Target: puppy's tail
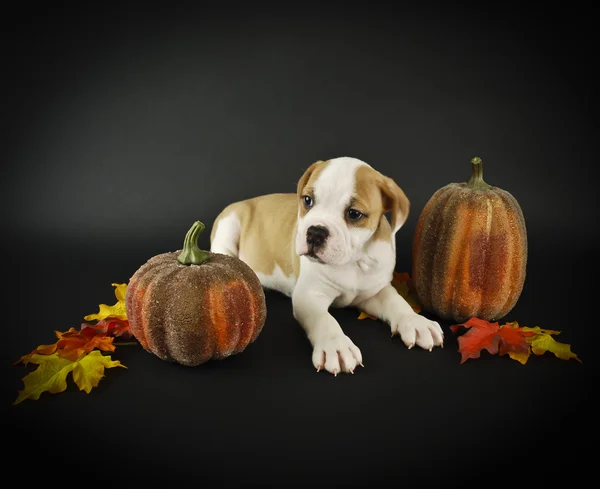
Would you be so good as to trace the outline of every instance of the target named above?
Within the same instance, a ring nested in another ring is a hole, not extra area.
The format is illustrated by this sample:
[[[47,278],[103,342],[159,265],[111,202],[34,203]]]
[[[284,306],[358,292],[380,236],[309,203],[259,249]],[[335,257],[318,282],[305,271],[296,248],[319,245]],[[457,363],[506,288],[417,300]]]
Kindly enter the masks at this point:
[[[211,243],[210,251],[214,253],[219,253],[237,257],[239,256],[239,244],[241,228],[239,219],[232,204],[223,210],[216,218],[212,228],[210,241]]]

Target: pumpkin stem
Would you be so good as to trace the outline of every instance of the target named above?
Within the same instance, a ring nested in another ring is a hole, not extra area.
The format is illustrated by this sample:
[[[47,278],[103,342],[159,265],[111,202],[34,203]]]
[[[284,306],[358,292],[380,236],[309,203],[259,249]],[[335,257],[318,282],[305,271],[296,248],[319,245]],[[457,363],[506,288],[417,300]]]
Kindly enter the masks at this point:
[[[483,175],[482,160],[478,157],[474,157],[471,161],[472,171],[472,175],[467,183],[467,187],[472,189],[479,190],[484,190],[493,188],[483,180]]]
[[[210,253],[199,248],[197,243],[199,234],[205,229],[205,225],[201,221],[196,221],[188,231],[185,238],[182,252],[178,255],[177,260],[184,265],[190,265],[192,264],[199,265],[210,258]]]

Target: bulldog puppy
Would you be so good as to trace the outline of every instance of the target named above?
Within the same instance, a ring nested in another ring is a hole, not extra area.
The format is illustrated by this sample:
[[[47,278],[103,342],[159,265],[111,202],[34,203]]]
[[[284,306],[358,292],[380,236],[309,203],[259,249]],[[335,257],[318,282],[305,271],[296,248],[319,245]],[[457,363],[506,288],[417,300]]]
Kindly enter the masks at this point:
[[[396,258],[395,234],[406,221],[409,210],[409,200],[396,183],[359,159],[343,157],[313,163],[299,179],[296,193],[269,194],[230,204],[216,218],[211,231],[211,251],[238,257],[253,269],[265,288],[274,289],[292,298],[294,316],[304,329],[313,347],[312,361],[317,371],[324,369],[335,375],[341,372],[353,373],[356,366],[362,364],[363,358],[360,350],[343,331],[340,325],[329,311],[330,307],[355,307],[389,324],[393,336],[398,333],[409,349],[416,345],[431,351],[434,346],[443,346],[443,333],[439,324],[415,313],[391,284]]]

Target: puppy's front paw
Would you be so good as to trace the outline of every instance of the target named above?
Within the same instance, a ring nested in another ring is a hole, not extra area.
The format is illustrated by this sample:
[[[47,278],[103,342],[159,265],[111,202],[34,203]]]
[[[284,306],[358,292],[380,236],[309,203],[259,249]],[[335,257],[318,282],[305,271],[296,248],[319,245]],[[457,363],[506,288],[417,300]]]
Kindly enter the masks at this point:
[[[399,333],[403,341],[409,349],[416,344],[422,348],[431,351],[434,346],[443,346],[444,337],[443,332],[440,326],[436,321],[432,321],[421,315],[416,314],[408,314],[399,316],[396,320],[390,323],[391,326],[392,336]]]
[[[314,344],[312,360],[317,371],[324,369],[335,375],[341,372],[353,373],[357,365],[362,365],[362,355],[359,348],[345,335],[342,334],[318,340]]]

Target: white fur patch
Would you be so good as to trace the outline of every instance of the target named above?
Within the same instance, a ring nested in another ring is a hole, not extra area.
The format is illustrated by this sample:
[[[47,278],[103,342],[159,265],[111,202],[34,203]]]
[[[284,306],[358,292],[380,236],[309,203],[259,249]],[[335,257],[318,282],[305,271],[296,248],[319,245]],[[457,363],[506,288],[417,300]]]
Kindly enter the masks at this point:
[[[211,252],[224,254],[236,257],[238,258],[240,233],[240,221],[235,212],[233,212],[219,220],[211,246]]]
[[[290,297],[291,297],[296,283],[296,278],[294,275],[286,276],[280,267],[276,265],[272,275],[267,275],[259,272],[255,272],[263,286],[270,289],[276,290]]]

